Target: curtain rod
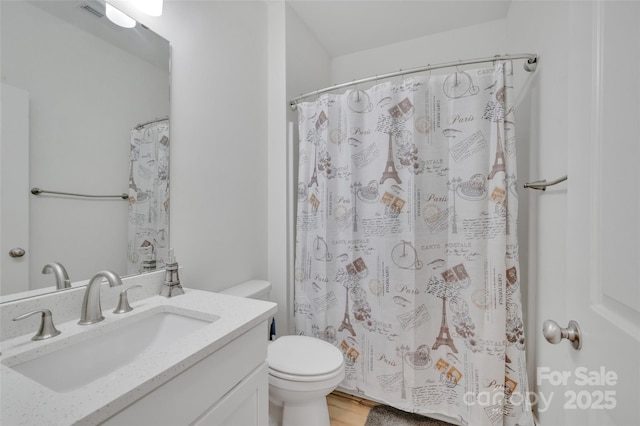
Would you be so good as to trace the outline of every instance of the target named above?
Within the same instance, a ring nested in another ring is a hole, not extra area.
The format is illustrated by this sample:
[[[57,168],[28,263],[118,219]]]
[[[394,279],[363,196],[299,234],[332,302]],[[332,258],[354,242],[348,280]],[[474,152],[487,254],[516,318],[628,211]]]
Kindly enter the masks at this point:
[[[160,118],[154,119],[154,120],[139,124],[135,127],[136,130],[140,130],[141,129],[145,126],[158,122],[170,120],[169,119],[168,115],[167,117]]]
[[[523,65],[525,70],[529,72],[535,71],[537,64],[537,54],[523,53],[524,54],[502,55],[496,55],[492,57],[464,60],[457,61],[421,67],[378,75],[335,85],[327,88],[306,93],[290,100],[290,105],[292,110],[296,110],[298,101],[308,97],[323,94],[335,90],[368,82],[390,78],[403,75],[428,71],[437,69],[495,61],[500,60],[528,59]]]

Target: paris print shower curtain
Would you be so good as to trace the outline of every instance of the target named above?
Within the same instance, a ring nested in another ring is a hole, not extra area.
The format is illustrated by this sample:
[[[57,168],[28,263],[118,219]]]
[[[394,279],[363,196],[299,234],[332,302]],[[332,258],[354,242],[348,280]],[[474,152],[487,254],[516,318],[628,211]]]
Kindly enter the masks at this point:
[[[345,355],[346,375],[342,387],[410,412],[443,414],[473,425],[534,424],[528,403],[516,227],[517,205],[515,149],[510,62],[498,62],[489,67],[415,78],[381,84],[367,90],[352,90],[340,95],[322,95],[317,101],[299,104],[299,174],[297,192],[297,223],[294,309],[296,333],[318,337],[339,347]]]
[[[169,124],[168,120],[161,120],[137,127],[131,131],[128,223],[128,245],[127,266],[129,274],[151,271],[162,268],[168,256],[169,232]]]

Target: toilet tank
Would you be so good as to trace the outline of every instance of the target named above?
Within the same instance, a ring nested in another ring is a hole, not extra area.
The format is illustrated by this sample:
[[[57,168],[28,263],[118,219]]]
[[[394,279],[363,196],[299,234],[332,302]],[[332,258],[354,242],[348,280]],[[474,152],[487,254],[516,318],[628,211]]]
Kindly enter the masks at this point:
[[[219,292],[219,293],[234,296],[266,301],[270,301],[270,296],[271,286],[270,282],[262,280],[250,280],[236,285]],[[267,324],[267,340],[275,340],[276,332],[275,318],[271,317]]]
[[[270,301],[270,296],[271,286],[270,282],[262,280],[250,280],[226,289],[219,293],[240,297],[255,299],[259,300]]]

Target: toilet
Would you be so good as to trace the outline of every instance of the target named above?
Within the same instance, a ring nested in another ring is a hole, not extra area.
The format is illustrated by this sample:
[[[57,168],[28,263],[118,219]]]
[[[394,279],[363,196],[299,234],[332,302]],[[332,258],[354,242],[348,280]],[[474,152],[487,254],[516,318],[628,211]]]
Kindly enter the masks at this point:
[[[269,374],[269,404],[270,424],[289,426],[307,425],[312,426],[330,426],[326,396],[338,387],[345,377],[344,358],[341,351],[329,343],[315,337],[292,335],[294,336],[283,336],[269,343],[267,358]],[[219,293],[262,300],[269,300],[271,285],[268,281],[252,280],[232,287]]]

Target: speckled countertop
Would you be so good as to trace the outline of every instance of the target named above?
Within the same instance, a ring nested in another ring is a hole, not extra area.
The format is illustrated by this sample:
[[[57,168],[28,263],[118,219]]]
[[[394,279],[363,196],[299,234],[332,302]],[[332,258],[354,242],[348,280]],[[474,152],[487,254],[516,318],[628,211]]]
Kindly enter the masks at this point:
[[[131,303],[134,310],[130,313],[118,315],[103,307],[104,322],[81,327],[75,320],[55,325],[63,333],[51,339],[37,342],[29,340],[33,333],[1,341],[0,374],[0,424],[9,426],[20,425],[50,425],[95,424],[105,420],[135,401],[270,317],[276,312],[277,304],[185,288],[185,295],[169,298],[154,296]],[[22,363],[38,356],[49,353],[76,342],[124,326],[129,322],[163,311],[178,313],[189,313],[192,317],[216,321],[180,338],[170,349],[154,353],[146,353],[114,373],[70,392],[58,393],[13,370],[10,366]]]

